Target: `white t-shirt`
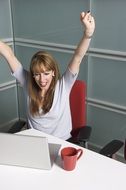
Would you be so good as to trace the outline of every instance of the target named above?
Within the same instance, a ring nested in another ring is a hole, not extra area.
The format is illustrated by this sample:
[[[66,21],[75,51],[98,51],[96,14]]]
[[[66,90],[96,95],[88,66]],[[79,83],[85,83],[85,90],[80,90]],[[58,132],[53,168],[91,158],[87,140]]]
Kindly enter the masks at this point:
[[[77,77],[77,74],[72,74],[72,73],[68,68],[66,71],[59,81],[58,79],[55,90],[53,103],[51,108],[49,112],[45,114],[41,113],[40,115],[36,116],[32,116],[29,110],[29,104],[28,85],[28,71],[24,70],[22,66],[21,65],[13,74],[13,76],[19,81],[22,86],[24,90],[25,96],[26,105],[26,109],[28,124],[29,128],[33,128],[46,133],[60,138],[65,140],[71,137],[70,133],[72,129],[71,116],[69,102],[69,95],[72,87]]]

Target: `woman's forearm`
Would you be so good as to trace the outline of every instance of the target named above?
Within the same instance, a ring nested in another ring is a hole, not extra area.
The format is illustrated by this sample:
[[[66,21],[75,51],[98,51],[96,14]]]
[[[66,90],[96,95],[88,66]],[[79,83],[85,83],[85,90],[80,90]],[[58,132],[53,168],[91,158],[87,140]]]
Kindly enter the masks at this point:
[[[11,70],[13,73],[20,65],[20,63],[15,56],[11,48],[5,43],[1,41],[0,42],[0,54],[5,58],[8,63]]]

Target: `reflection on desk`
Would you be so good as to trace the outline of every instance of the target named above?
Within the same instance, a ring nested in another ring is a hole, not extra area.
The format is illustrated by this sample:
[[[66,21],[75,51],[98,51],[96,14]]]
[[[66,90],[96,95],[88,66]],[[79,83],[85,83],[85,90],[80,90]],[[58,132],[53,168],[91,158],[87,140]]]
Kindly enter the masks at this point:
[[[33,169],[20,167],[0,165],[0,189],[3,190],[11,190],[9,189],[18,190],[43,190],[41,189],[48,190],[65,190],[69,189],[76,190],[85,190],[83,189],[90,190],[126,190],[126,164],[120,162],[101,155],[87,149],[83,149],[84,152],[81,158],[79,159],[75,169],[72,171],[66,171],[62,169],[60,155],[60,151],[58,157],[51,170],[47,171],[43,170]],[[19,133],[22,134],[40,136],[44,136],[48,137],[49,143],[57,143],[62,144],[62,148],[66,146],[71,146],[78,147],[78,146],[44,133],[33,129],[28,129]]]

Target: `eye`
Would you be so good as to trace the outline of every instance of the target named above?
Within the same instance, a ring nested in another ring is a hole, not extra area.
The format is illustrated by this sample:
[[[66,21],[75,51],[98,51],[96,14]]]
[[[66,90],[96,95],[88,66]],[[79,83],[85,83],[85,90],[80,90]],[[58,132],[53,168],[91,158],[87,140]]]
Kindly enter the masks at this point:
[[[51,73],[49,72],[44,72],[44,75],[49,75]]]
[[[41,74],[39,73],[34,73],[34,75],[32,76],[36,77],[40,77]]]

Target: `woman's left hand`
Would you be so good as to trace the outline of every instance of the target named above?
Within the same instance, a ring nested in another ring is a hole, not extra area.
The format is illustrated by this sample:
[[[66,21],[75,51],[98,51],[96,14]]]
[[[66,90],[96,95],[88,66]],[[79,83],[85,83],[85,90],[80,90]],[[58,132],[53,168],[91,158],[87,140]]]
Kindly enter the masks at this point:
[[[93,34],[95,29],[95,22],[94,17],[90,14],[92,13],[88,12],[84,13],[86,12],[82,12],[80,16],[80,19],[82,23],[85,27],[85,36],[86,38],[90,38]]]

